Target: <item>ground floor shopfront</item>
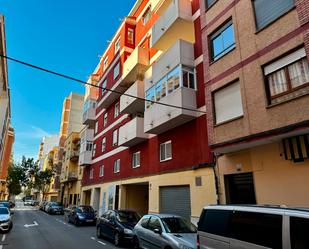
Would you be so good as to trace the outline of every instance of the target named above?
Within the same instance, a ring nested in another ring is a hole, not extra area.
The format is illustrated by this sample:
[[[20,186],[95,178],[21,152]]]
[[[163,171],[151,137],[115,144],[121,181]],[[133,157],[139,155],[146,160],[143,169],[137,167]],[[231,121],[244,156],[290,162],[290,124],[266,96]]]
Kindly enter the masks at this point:
[[[73,181],[62,183],[61,188],[61,200],[62,204],[66,207],[70,205],[79,205],[80,203],[81,184],[81,181],[79,180],[75,180],[77,181]]]
[[[217,162],[216,172],[218,176],[219,194],[219,199],[221,204],[272,204],[279,205],[302,206],[309,207],[309,185],[308,181],[309,177],[309,157],[308,135],[297,138],[291,138],[273,143],[254,147],[249,149],[223,155],[218,157]]]
[[[130,209],[135,210],[141,214],[152,213],[169,213],[181,215],[191,220],[196,223],[203,207],[207,205],[217,203],[217,197],[216,193],[214,172],[213,168],[202,168],[195,170],[188,170],[179,172],[169,173],[112,182],[89,186],[82,186],[82,204],[88,204],[93,206],[100,214],[109,209]]]

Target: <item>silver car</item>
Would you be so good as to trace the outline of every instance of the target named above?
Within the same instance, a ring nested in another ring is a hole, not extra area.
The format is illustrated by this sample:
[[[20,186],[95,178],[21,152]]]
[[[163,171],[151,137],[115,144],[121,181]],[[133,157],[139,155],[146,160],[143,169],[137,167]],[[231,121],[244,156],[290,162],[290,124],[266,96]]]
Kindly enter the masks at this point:
[[[143,216],[141,220],[137,224],[134,228],[135,235],[133,239],[134,247],[136,248],[151,249],[157,248],[184,249],[195,249],[197,246],[196,239],[197,241],[197,231],[196,227],[185,219],[181,217],[176,215],[160,214],[151,214]]]
[[[5,232],[9,231],[11,230],[13,225],[12,221],[12,217],[11,216],[13,213],[6,207],[0,207],[0,231]]]

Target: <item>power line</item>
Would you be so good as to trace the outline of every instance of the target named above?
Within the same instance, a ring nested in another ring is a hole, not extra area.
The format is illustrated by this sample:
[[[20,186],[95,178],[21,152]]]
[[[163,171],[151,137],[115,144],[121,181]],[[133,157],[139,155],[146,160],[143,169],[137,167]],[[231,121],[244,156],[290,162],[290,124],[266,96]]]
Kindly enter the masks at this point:
[[[184,107],[168,104],[156,101],[150,100],[129,94],[124,93],[114,90],[93,84],[87,82],[71,76],[60,73],[32,64],[1,54],[0,53],[0,57],[2,57],[25,66],[32,68],[51,74],[70,80],[77,82],[78,82],[84,85],[88,85],[94,87],[107,91],[115,93],[121,96],[121,95],[133,98],[154,104],[156,104],[173,108],[197,112],[201,113],[206,114],[206,112],[201,110]]]

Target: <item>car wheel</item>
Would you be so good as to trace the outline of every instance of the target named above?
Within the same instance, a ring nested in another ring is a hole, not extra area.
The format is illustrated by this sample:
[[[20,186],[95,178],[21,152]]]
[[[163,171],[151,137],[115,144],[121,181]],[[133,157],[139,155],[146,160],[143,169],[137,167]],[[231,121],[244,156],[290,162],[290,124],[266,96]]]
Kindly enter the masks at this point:
[[[118,232],[117,231],[114,235],[114,245],[116,246],[120,246],[120,236]]]
[[[136,249],[140,249],[138,237],[137,239],[136,235],[133,239],[133,248]]]
[[[101,228],[98,226],[97,229],[97,238],[102,238]]]
[[[79,226],[79,222],[77,218],[75,219],[74,220],[74,224],[75,226]]]

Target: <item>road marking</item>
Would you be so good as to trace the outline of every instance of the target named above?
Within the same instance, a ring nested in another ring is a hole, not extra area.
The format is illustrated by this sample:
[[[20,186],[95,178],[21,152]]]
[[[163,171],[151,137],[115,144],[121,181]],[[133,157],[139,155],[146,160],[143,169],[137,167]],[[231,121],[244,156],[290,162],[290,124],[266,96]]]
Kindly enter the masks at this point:
[[[5,239],[6,237],[6,235],[3,235],[2,239],[2,243]]]
[[[92,240],[96,240],[95,237],[91,237]]]
[[[35,220],[33,223],[34,224],[25,224],[24,227],[28,228],[29,227],[38,226],[38,224]]]
[[[105,245],[107,244],[101,241],[96,241],[99,243],[103,245]]]
[[[0,245],[0,249],[4,248],[3,247],[3,245]]]

